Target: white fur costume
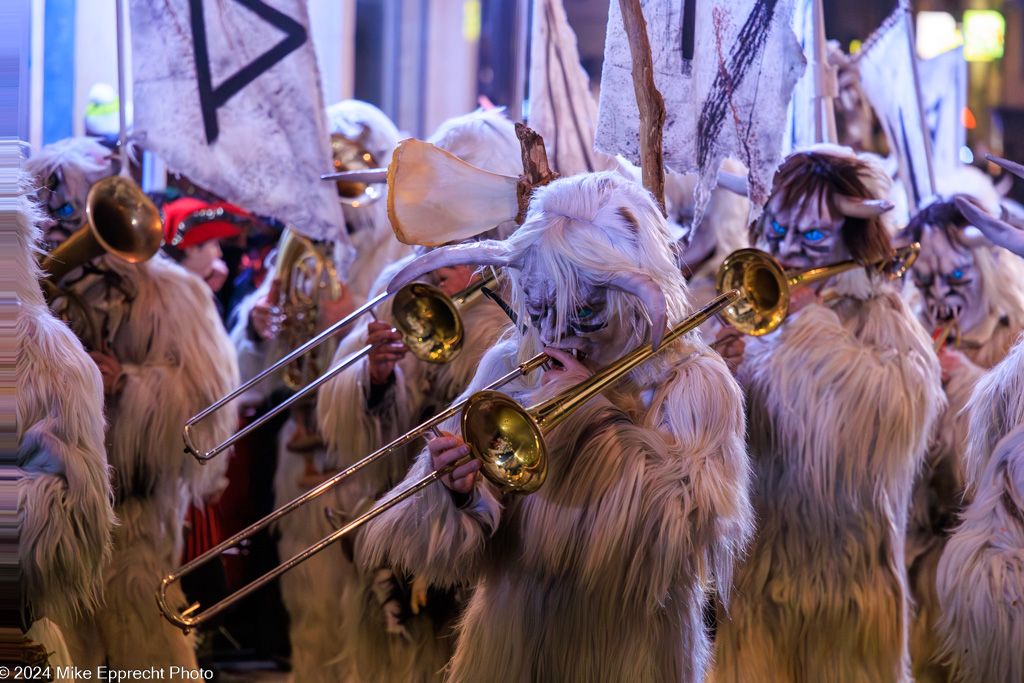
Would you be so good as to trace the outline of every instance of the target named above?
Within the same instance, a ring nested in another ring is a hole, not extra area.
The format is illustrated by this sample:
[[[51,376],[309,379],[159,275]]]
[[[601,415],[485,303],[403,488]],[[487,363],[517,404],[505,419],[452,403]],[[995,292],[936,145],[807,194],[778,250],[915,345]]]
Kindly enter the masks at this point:
[[[964,500],[963,460],[968,431],[968,415],[964,410],[978,381],[987,370],[1002,360],[1024,328],[1024,261],[1012,253],[987,243],[968,246],[975,275],[980,281],[980,300],[970,303],[984,307],[984,314],[972,329],[963,331],[961,343],[957,351],[959,362],[950,369],[944,387],[948,403],[930,447],[925,465],[919,472],[916,480],[907,539],[907,565],[916,608],[911,638],[911,650],[915,679],[920,683],[942,683],[951,677],[943,659],[943,646],[935,625],[942,611],[936,589],[937,566]],[[920,237],[934,245],[949,243],[929,234]],[[929,324],[927,316],[922,314],[922,322]]]
[[[396,506],[365,529],[365,561],[370,567],[388,561],[436,586],[472,585],[473,591],[459,629],[448,680],[493,682],[702,681],[712,653],[700,611],[713,582],[726,597],[731,586],[732,564],[748,536],[752,520],[747,488],[749,472],[742,441],[743,413],[740,391],[722,361],[693,334],[671,345],[588,404],[547,437],[550,470],[539,492],[523,497],[501,494],[481,478],[467,507],[457,508],[449,491],[437,484]],[[631,182],[607,173],[564,178],[536,191],[526,223],[506,241],[468,247],[454,257],[476,264],[482,252],[509,266],[519,320],[527,320],[538,295],[556,306],[537,316],[525,337],[515,333],[487,353],[467,393],[484,385],[555,340],[588,294],[604,292],[610,333],[622,329],[627,349],[651,342],[651,321],[678,323],[689,309],[687,290],[669,250],[667,225],[648,194]],[[557,379],[542,388],[533,376],[505,389],[526,405],[568,387]],[[640,298],[614,288],[618,277],[646,282],[664,295],[662,313],[651,297]],[[422,476],[431,468],[429,451],[422,452],[405,482]],[[457,419],[442,428],[458,433]]]
[[[346,222],[351,230],[349,235],[356,257],[349,270],[345,283],[352,293],[354,306],[362,305],[368,298],[369,291],[382,270],[390,264],[403,258],[411,253],[411,248],[399,242],[394,236],[387,214],[386,184],[382,196],[371,204],[357,207],[343,203],[342,207]],[[327,118],[331,134],[360,140],[366,149],[380,165],[387,166],[401,137],[394,123],[376,106],[359,100],[351,99],[336,103],[327,108]]]
[[[1024,345],[1018,343],[1002,362],[980,380],[967,407],[970,423],[964,463],[968,503],[961,515],[962,523],[953,533],[938,564],[937,587],[943,613],[937,625],[959,682],[1009,683],[1024,680],[1024,620],[1021,616],[1024,594],[1024,426]]]
[[[509,323],[507,315],[494,303],[481,296],[461,309],[466,336],[462,352],[448,364],[432,365],[409,354],[396,366],[394,379],[373,410],[369,410],[369,362],[365,358],[325,385],[318,400],[319,423],[328,445],[328,469],[340,469],[352,464],[452,403],[470,382],[484,353],[495,343]],[[343,653],[348,676],[363,683],[437,680],[452,651],[451,627],[457,608],[451,596],[436,594],[420,615],[407,615],[404,624],[408,637],[387,631],[383,609],[376,592],[391,584],[387,570],[360,571],[343,587]],[[445,121],[429,141],[483,170],[509,175],[522,173],[520,148],[513,124],[498,110],[476,112]],[[416,451],[395,452],[355,476],[342,487],[339,511],[352,518],[403,478]],[[365,346],[366,324],[362,320],[339,346],[335,362]],[[411,261],[410,257],[388,267],[378,280],[373,296],[383,290],[392,277]],[[304,524],[323,526],[322,505],[313,504]],[[391,320],[391,299],[376,308],[379,320]],[[488,233],[503,236],[516,227],[511,220]],[[300,536],[310,541],[307,530]]]
[[[765,336],[748,338],[738,375],[747,392],[750,454],[756,466],[754,498],[759,523],[753,551],[737,572],[736,593],[730,611],[719,620],[716,683],[823,681],[842,683],[909,682],[909,592],[904,554],[906,526],[914,475],[923,460],[933,425],[944,403],[938,365],[927,334],[893,285],[857,270],[835,279],[838,298],[826,305],[812,304],[789,316],[780,329]],[[864,174],[862,181],[873,196],[886,196],[877,179]]]
[[[23,594],[36,621],[28,634],[52,651],[59,649],[62,638],[78,651],[85,635],[75,632],[76,619],[89,617],[103,601],[103,571],[110,556],[110,534],[115,522],[104,441],[103,393],[99,371],[74,334],[49,312],[40,289],[37,244],[41,235],[36,223],[41,218],[24,194],[15,200],[17,235],[6,246],[11,250],[14,270],[8,277],[16,286],[18,351],[16,369],[18,460],[21,476],[18,482],[19,565],[23,580]],[[50,666],[73,664],[51,657]],[[22,179],[23,193],[30,181]],[[46,619],[54,625],[47,630]]]
[[[179,565],[185,514],[189,501],[199,501],[223,487],[227,460],[224,456],[203,467],[184,452],[181,433],[186,420],[238,385],[238,373],[234,352],[214,305],[212,293],[203,281],[159,254],[147,262],[133,265],[105,255],[96,260],[88,272],[68,286],[106,327],[103,337],[126,376],[122,393],[107,400],[107,454],[114,476],[115,508],[120,524],[113,533],[114,553],[104,578],[106,604],[95,613],[94,623],[82,627],[95,637],[78,665],[92,668],[104,662],[115,668],[196,667],[191,641],[162,617],[155,605],[154,592],[161,578]],[[59,166],[65,179],[74,168],[74,160],[61,155],[61,145],[42,149],[28,165],[43,181]],[[222,440],[236,428],[236,416],[228,409],[203,423],[195,436],[200,446]],[[171,604],[182,604],[184,600],[180,590],[171,593]],[[80,312],[69,310],[72,325],[79,323]],[[54,301],[55,310],[61,310],[67,299]]]

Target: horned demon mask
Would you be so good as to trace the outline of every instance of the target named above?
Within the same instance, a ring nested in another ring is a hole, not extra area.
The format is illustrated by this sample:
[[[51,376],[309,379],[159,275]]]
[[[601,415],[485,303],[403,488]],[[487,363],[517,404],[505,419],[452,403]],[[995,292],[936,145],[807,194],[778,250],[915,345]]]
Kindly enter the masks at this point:
[[[579,351],[594,365],[604,364],[646,340],[658,346],[668,324],[682,319],[689,304],[684,281],[672,258],[668,226],[650,195],[642,187],[623,177],[609,172],[579,175],[560,179],[535,191],[525,223],[508,238],[439,248],[415,260],[391,281],[389,292],[440,267],[466,264],[504,267],[512,280],[512,306],[520,321],[529,321],[528,337],[536,334],[536,343]]]

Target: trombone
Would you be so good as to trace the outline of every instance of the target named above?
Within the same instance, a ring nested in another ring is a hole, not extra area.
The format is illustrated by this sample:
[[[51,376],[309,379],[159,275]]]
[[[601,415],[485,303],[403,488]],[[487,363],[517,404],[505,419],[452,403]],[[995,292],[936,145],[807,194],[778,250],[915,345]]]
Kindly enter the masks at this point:
[[[723,309],[722,315],[733,327],[745,334],[760,336],[776,330],[789,313],[791,290],[795,287],[825,280],[835,275],[860,267],[859,263],[851,259],[813,269],[784,271],[779,262],[766,252],[751,247],[733,251],[721,264],[716,277],[716,288],[719,294],[734,289],[742,291],[741,299]],[[879,272],[885,272],[893,279],[900,277],[912,266],[920,250],[920,244],[914,243],[908,246],[896,249],[890,257],[874,263]]]
[[[185,633],[320,551],[344,535],[357,528],[474,458],[482,461],[481,474],[502,491],[530,494],[538,490],[546,478],[548,457],[544,436],[573,412],[674,341],[701,325],[740,297],[739,291],[733,290],[717,297],[667,333],[657,350],[645,343],[580,383],[537,405],[524,408],[497,389],[543,364],[549,358],[542,353],[530,359],[508,374],[456,404],[355,464],[165,577],[157,588],[157,602],[164,616]],[[167,589],[185,575],[327,490],[379,457],[431,430],[437,435],[436,425],[460,412],[462,434],[471,451],[465,457],[425,476],[272,570],[202,612],[198,603],[181,612],[173,611],[167,603]]]
[[[287,366],[311,349],[320,345],[366,312],[373,314],[373,308],[391,296],[395,297],[392,308],[395,324],[403,336],[403,340],[415,356],[427,362],[440,364],[449,362],[460,352],[464,338],[464,325],[458,309],[478,297],[483,288],[494,282],[493,276],[485,276],[452,297],[448,297],[438,287],[420,282],[410,283],[393,293],[383,292],[287,355],[233,391],[188,420],[185,425],[183,435],[186,451],[202,462],[211,459],[313,391],[367,354],[374,347],[371,343],[346,358],[287,399],[210,450],[201,453],[194,444],[191,432],[195,425],[281,368]]]

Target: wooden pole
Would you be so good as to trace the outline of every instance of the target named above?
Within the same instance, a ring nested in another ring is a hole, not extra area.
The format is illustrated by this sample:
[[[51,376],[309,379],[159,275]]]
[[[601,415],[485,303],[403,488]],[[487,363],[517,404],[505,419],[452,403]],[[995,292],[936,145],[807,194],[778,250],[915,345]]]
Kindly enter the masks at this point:
[[[663,131],[666,115],[664,100],[655,83],[652,54],[644,18],[639,0],[619,0],[621,12],[631,54],[632,74],[640,118],[640,154],[643,184],[654,196],[663,214],[666,216],[664,190],[665,177],[663,153]]]

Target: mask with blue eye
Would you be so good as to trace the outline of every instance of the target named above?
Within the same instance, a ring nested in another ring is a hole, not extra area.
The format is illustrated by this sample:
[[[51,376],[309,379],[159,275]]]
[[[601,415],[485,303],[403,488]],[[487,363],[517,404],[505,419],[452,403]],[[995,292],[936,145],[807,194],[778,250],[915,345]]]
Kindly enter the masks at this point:
[[[577,319],[586,319],[594,315],[594,310],[584,307],[577,310],[575,317]]]
[[[824,234],[821,230],[813,229],[802,234],[806,240],[813,242],[819,241],[824,238]]]
[[[960,269],[956,269],[951,275],[951,279],[957,280],[961,280],[963,278],[964,274],[962,270]]]
[[[785,235],[786,231],[787,231],[785,227],[781,226],[777,220],[773,219],[771,225],[773,233],[780,236]]]
[[[59,207],[56,212],[59,218],[64,219],[71,217],[74,213],[74,207],[69,203],[65,203]]]

